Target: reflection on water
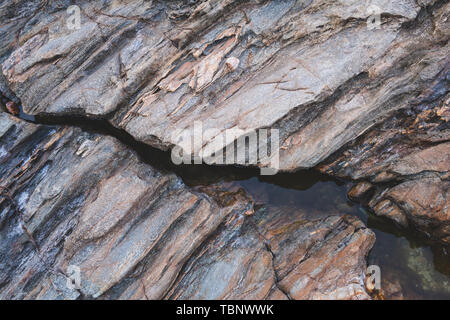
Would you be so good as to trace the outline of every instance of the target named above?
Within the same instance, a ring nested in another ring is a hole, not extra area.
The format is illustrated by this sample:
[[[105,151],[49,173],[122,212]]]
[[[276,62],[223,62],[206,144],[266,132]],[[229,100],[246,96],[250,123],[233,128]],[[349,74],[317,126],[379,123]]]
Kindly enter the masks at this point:
[[[377,240],[369,257],[369,263],[379,265],[384,272],[383,277],[383,285],[388,286],[393,292],[397,291],[402,294],[404,298],[413,299],[450,299],[450,256],[444,247],[431,243],[415,234],[399,231],[392,223],[369,214],[367,221],[367,225],[376,233]]]
[[[292,174],[280,174],[273,177],[265,176],[245,178],[232,183],[240,186],[253,196],[257,203],[263,204],[268,207],[282,207],[286,215],[291,211],[300,210],[305,211],[309,218],[320,217],[332,214],[349,214],[357,216],[370,228],[375,232],[377,240],[368,258],[370,264],[375,264],[380,266],[382,274],[382,288],[392,298],[421,299],[450,299],[450,257],[445,248],[429,244],[427,240],[408,232],[400,230],[389,220],[379,218],[369,213],[360,205],[352,202],[347,198],[348,184],[332,180],[313,171],[305,171]]]

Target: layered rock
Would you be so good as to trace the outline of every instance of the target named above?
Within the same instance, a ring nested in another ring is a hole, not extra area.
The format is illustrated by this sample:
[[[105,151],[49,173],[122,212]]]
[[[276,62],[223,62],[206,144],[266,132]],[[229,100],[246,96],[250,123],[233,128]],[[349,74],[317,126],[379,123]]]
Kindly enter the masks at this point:
[[[21,123],[2,114],[2,144],[4,149],[1,161],[2,185],[17,202],[18,216],[7,201],[3,201],[2,227],[2,298],[37,298],[76,297],[80,294],[89,297],[99,297],[130,274],[137,271],[145,261],[146,268],[151,268],[154,279],[151,288],[157,291],[149,296],[161,297],[178,273],[184,262],[232,211],[248,204],[243,201],[222,209],[212,200],[207,197],[193,193],[174,175],[158,171],[139,161],[134,153],[110,137],[83,133],[80,129],[65,128],[57,129]],[[58,285],[59,277],[70,264],[81,268],[83,280],[79,293],[66,293],[65,286]],[[26,225],[27,232],[22,232],[21,224]],[[35,239],[30,242],[27,233]]]
[[[146,144],[166,151],[181,146],[187,151],[207,157],[259,129],[279,129],[279,170],[286,171],[315,167],[331,175],[358,180],[359,186],[351,194],[354,199],[364,199],[375,214],[388,217],[401,226],[414,228],[445,244],[450,244],[450,217],[448,209],[449,133],[449,100],[448,0],[346,1],[322,0],[306,1],[221,1],[77,1],[82,24],[71,25],[68,1],[19,1],[0,4],[3,25],[0,29],[1,95],[30,113],[43,116],[78,116],[102,118]],[[268,232],[273,221],[261,217],[272,213],[256,211],[254,218],[243,219],[241,215],[248,211],[249,200],[245,197],[223,204],[220,196],[198,194],[181,183],[180,178],[141,163],[128,149],[111,138],[84,133],[75,129],[61,129],[19,124],[2,114],[4,143],[0,146],[4,185],[18,202],[24,218],[2,218],[0,225],[15,235],[7,243],[26,243],[26,250],[11,253],[11,264],[4,262],[7,278],[0,281],[4,297],[101,297],[140,298],[185,297],[183,290],[189,288],[193,298],[243,297],[249,291],[254,298],[366,297],[360,280],[363,257],[371,245],[363,245],[349,267],[341,265],[341,243],[350,253],[354,243],[370,244],[371,234],[351,218],[325,218],[298,225],[298,230],[326,229],[330,236],[317,240],[313,252],[288,254],[303,267],[278,265],[279,254]],[[59,275],[71,262],[80,265],[91,281],[79,292],[55,292],[54,283],[64,282]],[[179,138],[180,131],[195,132],[195,123],[202,123],[203,138],[188,149]],[[335,272],[337,286],[322,272],[319,281],[309,275],[318,262],[326,270],[338,264],[344,273]],[[179,236],[191,246],[182,254],[173,242]],[[201,234],[189,234],[184,223],[201,224]],[[25,233],[35,234],[41,253],[36,252]],[[110,269],[127,252],[126,264],[110,273]],[[163,229],[165,238],[144,237],[140,231],[159,233]],[[239,277],[245,270],[256,270],[245,282]],[[222,137],[226,129],[237,134],[231,141]],[[152,205],[159,218],[146,216],[147,208]],[[227,280],[214,278],[228,266]],[[272,166],[270,160],[260,158],[259,167]],[[21,219],[28,226],[24,235],[18,226]],[[290,238],[290,233],[282,233],[274,242]],[[43,259],[60,270],[37,264]],[[302,237],[291,240],[298,246],[304,244]],[[322,261],[324,251],[335,254]],[[163,194],[172,204],[159,202]],[[263,227],[247,227],[254,220]],[[249,149],[251,159],[259,150]],[[241,263],[234,266],[219,259]],[[320,258],[302,260],[319,253]],[[155,253],[168,249],[168,255]]]
[[[450,185],[449,179],[450,159],[449,128],[448,123],[450,114],[447,78],[443,78],[421,96],[419,102],[380,124],[372,130],[347,146],[319,167],[325,172],[362,181],[350,194],[367,193],[372,189],[367,203],[377,215],[388,217],[403,227],[411,227],[446,245],[450,244],[450,218],[448,190]]]
[[[365,258],[374,241],[374,235],[355,218],[334,216],[307,221],[294,215],[260,209],[254,212],[252,200],[241,190],[209,189],[202,191],[189,188],[174,174],[142,162],[133,151],[112,137],[83,131],[77,128],[34,125],[0,112],[0,158],[1,192],[0,205],[0,299],[73,299],[88,298],[111,299],[202,299],[223,298],[236,299],[333,298],[350,299],[369,298],[364,286]],[[66,285],[74,267],[81,271],[81,287],[75,288]]]
[[[247,2],[214,0],[183,6],[181,2],[137,1],[104,3],[80,1],[81,23],[79,30],[69,31],[66,25],[68,17],[66,12],[57,7],[35,9],[36,16],[45,16],[46,20],[35,24],[26,23],[18,36],[19,45],[1,66],[8,85],[22,101],[25,111],[35,114],[78,114],[109,117],[114,125],[125,129],[137,139],[161,148],[170,148],[180,142],[174,132],[193,129],[194,121],[202,121],[204,131],[218,128],[219,134],[203,137],[203,144],[194,146],[194,153],[202,148],[211,152],[223,148],[228,141],[221,141],[220,133],[227,129],[237,131],[238,137],[267,126],[281,130],[281,171],[313,167],[351,140],[359,136],[381,120],[388,118],[393,111],[408,107],[415,99],[415,93],[425,90],[443,71],[448,60],[446,19],[449,6],[444,2],[429,1],[426,9],[412,0],[386,1],[372,1],[372,6],[379,7],[382,18],[379,28],[369,28],[367,20],[371,15],[368,4],[358,1],[253,1]]]
[[[283,215],[282,211],[273,209],[257,211],[248,221],[234,218],[227,221],[225,229],[208,243],[195,258],[191,259],[186,268],[191,271],[179,279],[170,293],[169,298],[222,299],[236,298],[243,299],[247,298],[258,299],[365,299],[369,298],[363,283],[366,265],[364,258],[372,246],[375,239],[373,233],[354,217],[348,216],[335,216],[309,221],[304,219],[300,211],[295,215]],[[251,270],[252,277],[241,278],[242,270]],[[254,275],[259,275],[258,281]],[[220,247],[223,242],[226,246]]]
[[[389,216],[402,225],[412,225],[422,230],[424,224],[436,225],[440,221],[444,221],[434,237],[442,240],[448,237],[447,179],[445,173],[449,171],[448,149],[448,21],[449,3],[443,0],[351,1],[234,1],[212,0],[199,2],[134,0],[106,2],[78,1],[82,24],[72,29],[66,2],[20,1],[4,3],[0,10],[5,23],[0,32],[3,45],[0,52],[3,72],[0,82],[3,94],[22,102],[25,111],[32,114],[93,116],[108,119],[114,125],[125,130],[138,140],[165,150],[179,145],[187,152],[208,158],[239,138],[263,128],[280,129],[279,169],[285,171],[314,167],[325,161],[324,170],[332,174],[375,182],[404,181],[415,175],[433,174],[413,187],[410,182],[401,189],[422,187],[434,181],[432,189],[439,189],[436,200],[426,199],[425,213],[415,213],[412,202],[397,193],[397,199],[408,207],[378,194],[371,204],[377,214]],[[195,122],[201,122],[204,137],[186,146],[178,134],[183,131],[195,132]],[[259,167],[272,166],[271,159],[260,159]],[[231,130],[235,136],[230,139],[223,138],[224,130]],[[419,221],[417,215],[421,215],[429,222]],[[250,149],[250,153],[259,154],[257,149]]]

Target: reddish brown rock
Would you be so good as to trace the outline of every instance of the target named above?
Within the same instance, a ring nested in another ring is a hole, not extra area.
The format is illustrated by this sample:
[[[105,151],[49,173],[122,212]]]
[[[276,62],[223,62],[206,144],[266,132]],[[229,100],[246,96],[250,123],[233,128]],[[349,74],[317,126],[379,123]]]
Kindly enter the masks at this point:
[[[137,156],[124,145],[112,138],[87,133],[75,128],[56,128],[34,125],[22,122],[0,113],[1,130],[2,149],[0,185],[7,188],[9,195],[17,201],[20,216],[14,215],[9,202],[2,197],[0,204],[1,219],[0,232],[4,241],[0,248],[1,264],[1,298],[30,299],[77,298],[81,294],[88,297],[99,298],[125,289],[122,284],[132,274],[142,274],[151,269],[147,280],[149,291],[146,295],[154,299],[161,298],[176,278],[185,260],[189,258],[208,236],[216,230],[228,214],[235,211],[244,214],[249,205],[245,198],[222,207],[207,195],[192,193],[175,174],[164,173],[138,160]],[[65,272],[73,265],[81,269],[83,278],[80,290],[70,290],[66,287]],[[26,225],[29,235],[22,231],[21,225]],[[14,152],[19,143],[22,152]],[[26,261],[19,269],[19,261]],[[35,241],[39,248],[32,246]]]
[[[200,120],[206,129],[240,129],[237,139],[264,127],[280,130],[280,170],[289,171],[317,166],[327,174],[371,182],[377,186],[371,205],[377,214],[387,216],[404,226],[412,227],[448,245],[450,235],[447,198],[449,163],[449,114],[448,1],[377,1],[382,12],[380,28],[368,28],[367,19],[372,17],[364,1],[248,1],[226,0],[180,2],[130,0],[109,2],[79,1],[82,22],[79,28],[67,28],[67,10],[59,2],[7,1],[0,9],[3,27],[0,31],[1,90],[19,98],[25,111],[34,114],[102,117],[142,142],[166,151],[180,144],[173,132],[191,128]],[[154,298],[183,296],[182,289],[189,289],[193,297],[278,297],[307,298],[365,298],[361,272],[365,255],[372,238],[371,232],[346,218],[290,223],[279,230],[280,238],[257,228],[244,234],[243,238],[227,238],[242,216],[259,221],[262,212],[253,211],[245,197],[231,202],[188,188],[176,177],[143,164],[131,152],[112,138],[86,134],[76,130],[16,125],[9,117],[0,131],[5,141],[0,153],[2,180],[21,204],[26,224],[42,247],[42,253],[34,252],[16,217],[4,213],[0,220],[7,243],[1,252],[0,297],[15,298],[79,297],[80,293],[62,289],[63,276],[47,265],[66,268],[71,263],[78,263],[90,278],[80,291],[89,297]],[[216,151],[228,144],[213,134],[194,147]],[[303,248],[313,259],[303,260],[289,250],[287,238],[299,248],[312,241],[313,251]],[[208,277],[223,273],[226,269],[228,280],[212,287]],[[189,260],[196,273],[179,274]],[[305,267],[285,270],[290,258]],[[296,232],[306,226],[312,238],[302,238]],[[212,268],[206,270],[193,262],[197,257]],[[273,221],[260,222],[270,230],[278,221],[272,216]],[[212,253],[221,249],[212,263],[204,252]],[[315,239],[325,229],[332,237]],[[251,269],[246,282],[238,277]],[[273,268],[269,267],[269,250],[272,254]],[[354,254],[346,265],[345,254]],[[290,239],[293,233],[303,240]],[[127,198],[122,190],[132,190]],[[316,271],[320,279],[310,275]]]
[[[18,107],[14,102],[10,101],[6,103],[6,108],[10,114],[17,115],[21,112],[20,111]]]
[[[278,210],[253,207],[253,202],[242,189],[229,189],[225,183],[191,190],[175,175],[142,162],[129,148],[111,137],[85,132],[78,128],[41,126],[24,122],[5,113],[0,113],[0,139],[2,150],[0,154],[0,185],[7,188],[8,197],[0,197],[0,235],[3,239],[0,248],[0,299],[75,299],[79,298],[120,299],[368,299],[363,284],[367,253],[374,241],[374,235],[357,218],[333,216],[304,220],[305,212],[293,214]],[[81,286],[76,288],[67,287],[67,277],[74,266],[81,271]],[[18,212],[12,209],[10,198],[17,202]]]
[[[358,183],[351,188],[348,193],[348,197],[353,200],[360,200],[367,196],[368,193],[373,189],[373,185],[372,184],[368,182],[363,181]]]
[[[269,240],[275,256],[280,255],[280,259],[275,261],[275,266],[280,278],[279,286],[294,299],[369,299],[363,282],[366,265],[365,258],[375,241],[375,237],[371,231],[365,228],[361,222],[354,218],[345,216],[340,218],[332,217],[322,222],[309,233],[313,240],[308,242],[308,247],[301,244],[290,253],[283,247],[289,239],[293,239],[297,232],[286,234],[277,234],[273,239]],[[283,254],[290,254],[290,259],[283,259]]]
[[[385,199],[384,200],[377,202],[375,205],[373,201],[370,203],[375,214],[379,216],[383,216],[389,218],[394,221],[399,225],[404,228],[408,227],[408,221],[403,211],[395,204],[391,200]]]
[[[450,244],[450,204],[448,192],[450,184],[449,180],[442,180],[436,177],[427,177],[404,182],[375,196],[370,205],[377,215],[386,216],[392,219],[404,227],[410,226],[426,234],[431,238],[442,242],[446,244]]]
[[[226,299],[234,296],[240,299],[260,299],[264,297],[274,299],[369,299],[364,283],[364,274],[367,267],[365,257],[375,241],[374,234],[358,220],[349,216],[331,216],[313,221],[303,220],[304,213],[284,215],[282,211],[269,209],[255,213],[251,218],[230,220],[223,231],[208,243],[197,258],[192,258],[186,268],[192,272],[181,277],[168,297],[186,299],[192,297],[196,299]],[[258,284],[253,279],[259,273],[264,281]],[[234,239],[223,248],[219,246],[227,239]],[[253,281],[252,287],[247,285]]]
[[[404,300],[404,296],[402,291],[403,291],[398,279],[384,279],[383,277],[382,281],[381,290],[372,292],[371,295],[373,299],[380,300]]]
[[[432,88],[423,93],[419,101],[403,113],[398,113],[391,119],[376,127],[351,145],[348,150],[338,153],[320,166],[320,170],[336,175],[368,180],[375,185],[376,190],[369,204],[375,214],[390,218],[402,227],[408,227],[420,232],[435,240],[448,244],[450,237],[450,218],[448,206],[448,195],[450,164],[450,145],[448,141],[450,134],[448,127],[448,119],[445,115],[450,112],[448,101],[449,97],[446,90],[448,86],[447,73],[442,73],[442,79],[434,84]]]

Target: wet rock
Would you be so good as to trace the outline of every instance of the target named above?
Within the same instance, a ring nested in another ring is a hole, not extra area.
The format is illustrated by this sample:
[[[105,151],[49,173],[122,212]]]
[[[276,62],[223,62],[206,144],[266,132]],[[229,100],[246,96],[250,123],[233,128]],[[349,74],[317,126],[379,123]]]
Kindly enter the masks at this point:
[[[381,299],[394,300],[403,300],[404,298],[402,291],[402,288],[398,280],[399,279],[394,279],[391,281],[387,280],[383,281],[382,290],[380,297]]]
[[[432,271],[434,270],[432,266],[430,266],[431,262],[426,258],[425,254],[425,250],[422,248],[416,248],[413,250],[409,250],[407,255],[408,267],[418,276],[423,289],[427,291],[436,293],[443,292],[450,292],[450,282],[447,277],[439,273]]]
[[[24,122],[5,113],[0,113],[0,182],[2,194],[0,204],[0,299],[73,299],[86,298],[109,299],[288,299],[323,299],[327,298],[350,299],[369,298],[362,285],[367,253],[374,242],[374,235],[355,218],[334,216],[308,221],[299,220],[305,215],[294,215],[262,208],[255,210],[253,202],[242,189],[229,189],[221,185],[192,189],[186,186],[178,176],[141,161],[133,151],[112,137],[84,131],[74,127],[43,126]],[[66,279],[76,270],[80,271],[80,287],[71,287]]]
[[[408,227],[408,221],[405,215],[396,204],[391,201],[387,199],[385,199],[375,204],[371,203],[372,204],[372,208],[375,214],[379,216],[382,216],[387,217],[394,221],[399,225],[404,228]]]
[[[389,189],[374,197],[370,204],[374,210],[375,214],[389,217],[404,227],[411,225],[416,229],[426,234],[433,239],[438,240],[446,244],[450,244],[450,218],[448,190],[450,185],[448,180],[442,180],[437,177],[428,177],[404,182]]]
[[[348,197],[353,200],[361,200],[365,197],[366,197],[369,192],[373,189],[373,185],[372,184],[368,182],[363,181],[358,183],[351,188],[348,193]]]
[[[10,101],[8,102],[7,102],[5,106],[9,113],[10,113],[14,115],[18,115],[20,112],[19,108],[14,102]]]
[[[344,177],[369,180],[375,185],[375,191],[369,204],[375,214],[388,217],[396,222],[400,226],[412,228],[423,233],[432,239],[448,245],[450,237],[448,198],[450,159],[448,120],[449,109],[448,81],[444,78],[438,81],[428,90],[421,94],[417,104],[402,112],[395,114],[393,118],[385,121],[320,165],[320,169],[324,172]]]

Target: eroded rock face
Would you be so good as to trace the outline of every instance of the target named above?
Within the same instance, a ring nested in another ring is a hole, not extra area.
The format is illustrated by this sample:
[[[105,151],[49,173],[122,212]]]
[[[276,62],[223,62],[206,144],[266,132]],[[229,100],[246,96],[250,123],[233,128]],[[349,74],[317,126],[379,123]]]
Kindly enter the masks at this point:
[[[354,217],[346,216],[333,216],[309,221],[304,219],[299,211],[296,215],[287,216],[275,209],[258,211],[248,220],[233,218],[227,221],[222,232],[209,242],[197,257],[188,263],[187,268],[190,272],[179,279],[169,295],[170,298],[220,299],[241,298],[261,299],[265,298],[276,299],[370,299],[363,284],[366,263],[364,258],[372,246],[375,239],[373,233]],[[242,270],[251,270],[252,275],[259,275],[259,283],[255,278],[241,277]],[[220,248],[220,243],[227,243],[224,247]]]
[[[428,177],[404,182],[399,184],[392,188],[385,190],[371,200],[370,204],[376,214],[388,216],[402,226],[407,228],[410,223],[416,229],[436,239],[440,240],[446,244],[450,244],[450,226],[449,195],[448,197],[449,180],[442,180],[437,177]]]
[[[137,1],[121,2],[79,2],[81,13],[80,29],[72,31],[67,28],[67,13],[56,5],[35,10],[37,23],[26,22],[18,37],[19,44],[2,65],[3,73],[9,86],[21,100],[26,111],[35,114],[79,114],[109,117],[114,125],[123,128],[139,140],[164,149],[182,144],[174,133],[181,130],[194,130],[194,121],[202,121],[203,130],[218,129],[190,151],[197,153],[202,148],[211,152],[219,150],[231,141],[222,141],[220,133],[227,129],[236,130],[239,136],[267,127],[280,129],[282,147],[280,170],[314,167],[352,139],[356,138],[396,110],[406,108],[415,98],[413,93],[425,90],[440,76],[448,62],[448,30],[446,26],[448,6],[445,1],[428,1],[426,10],[413,0],[372,1],[382,15],[382,25],[372,29],[366,20],[372,16],[368,3],[358,1],[208,1],[186,5],[181,2]]]
[[[17,200],[24,222],[19,221],[7,202],[3,200],[2,229],[2,298],[37,298],[78,297],[76,293],[58,292],[58,275],[70,265],[75,265],[81,268],[84,279],[80,294],[90,297],[99,297],[133,272],[139,272],[139,268],[151,268],[154,279],[148,296],[155,298],[162,297],[182,267],[183,263],[216,228],[230,212],[246,205],[245,200],[223,209],[207,197],[190,192],[174,174],[162,173],[139,161],[133,153],[112,138],[84,133],[77,129],[67,128],[55,129],[22,123],[2,114],[2,128],[7,128],[1,136],[4,148],[1,161],[2,183]],[[19,224],[24,223],[37,242],[39,251],[31,245]]]
[[[5,3],[0,11],[5,23],[0,31],[2,71],[0,82],[3,94],[21,99],[25,111],[34,114],[74,114],[107,118],[114,125],[125,130],[138,140],[165,150],[181,145],[186,152],[205,157],[232,144],[239,138],[263,128],[280,129],[279,170],[288,171],[320,165],[329,173],[377,183],[405,179],[426,172],[438,172],[440,177],[449,170],[448,131],[449,28],[448,23],[449,2],[444,0],[348,1],[315,0],[311,1],[234,1],[212,0],[199,2],[134,0],[130,1],[78,1],[81,25],[73,29],[69,24],[68,1],[55,1],[48,5],[40,1],[18,1]],[[203,133],[203,138],[188,146],[179,135],[181,131]],[[408,219],[396,213],[385,213],[404,226]],[[260,159],[259,167],[272,166],[271,159]],[[236,137],[224,138],[224,130],[231,130]],[[336,159],[336,152],[343,155],[331,165],[330,158]],[[202,123],[201,129],[195,129],[195,123]],[[372,207],[387,207],[379,202]],[[258,150],[250,149],[255,158]]]
[[[374,242],[374,235],[355,218],[334,216],[307,221],[294,215],[260,209],[254,212],[252,200],[241,190],[200,191],[189,188],[175,175],[142,162],[129,148],[111,137],[85,132],[77,128],[41,126],[24,122],[4,113],[0,113],[0,169],[2,192],[0,207],[0,299],[67,299],[88,298],[111,299],[257,299],[314,298],[369,299],[363,284],[367,254]],[[67,276],[73,265],[81,270],[81,288],[67,287]]]
[[[320,166],[322,171],[339,176],[363,180],[359,185],[376,184],[377,188],[368,204],[375,214],[388,217],[404,228],[410,227],[423,233],[433,239],[448,245],[450,237],[449,194],[450,145],[448,141],[450,137],[448,123],[450,114],[448,88],[448,81],[444,78],[420,96],[420,102],[385,121],[338,153]]]
[[[36,115],[77,115],[103,118],[140,141],[163,150],[183,146],[179,131],[194,132],[196,123],[202,123],[203,138],[185,151],[197,154],[204,148],[206,156],[232,144],[239,138],[263,128],[280,129],[279,170],[284,171],[315,167],[328,174],[356,180],[374,188],[352,190],[371,197],[367,204],[378,215],[389,217],[401,226],[414,228],[445,244],[450,244],[450,217],[448,213],[449,155],[449,4],[447,0],[345,1],[326,0],[244,1],[233,0],[183,1],[77,1],[82,24],[73,28],[67,8],[72,1],[8,1],[0,6],[0,15],[4,22],[0,31],[1,93],[27,112]],[[158,248],[158,240],[141,239],[132,232],[159,230],[150,220],[141,218],[145,206],[156,199],[156,194],[179,183],[176,177],[145,166],[116,142],[99,136],[80,141],[86,134],[68,129],[45,134],[45,127],[34,127],[1,146],[0,157],[11,157],[7,143],[17,143],[14,151],[25,155],[34,147],[26,141],[52,135],[48,148],[66,141],[62,150],[72,150],[66,164],[79,168],[80,176],[63,166],[49,176],[42,174],[44,194],[28,199],[26,193],[18,194],[21,188],[35,188],[34,172],[8,174],[8,184],[25,179],[12,193],[22,198],[30,232],[37,232],[55,213],[80,217],[79,230],[68,225],[52,238],[59,241],[70,228],[70,235],[61,247],[48,258],[64,267],[74,261],[88,269],[92,283],[81,291],[87,296],[139,298],[182,297],[181,287],[200,286],[190,291],[194,297],[240,297],[258,281],[266,285],[250,290],[254,297],[365,297],[356,282],[356,267],[337,277],[347,284],[335,288],[317,283],[293,269],[279,278],[277,266],[267,272],[270,256],[256,236],[269,241],[262,230],[245,231],[242,236],[257,248],[248,256],[241,255],[253,246],[238,243],[242,251],[233,251],[230,242],[223,245],[221,257],[233,257],[247,267],[265,271],[241,284],[235,277],[243,270],[237,265],[227,282],[216,282],[222,290],[212,290],[203,269],[174,278],[182,266],[194,258],[173,251],[166,257],[154,256],[150,248]],[[176,205],[157,209],[177,212],[186,203],[194,202],[189,210],[193,223],[207,224],[204,234],[184,239],[193,245],[187,251],[195,253],[199,242],[209,240],[202,250],[211,252],[214,242],[231,235],[237,226],[231,223],[235,206],[247,213],[248,199],[224,206],[215,196],[201,203],[196,193],[183,185],[178,193],[169,193]],[[125,267],[115,272],[89,264],[99,260],[112,264],[131,244],[119,236],[125,233],[143,245],[133,250]],[[364,236],[354,222],[309,221],[334,231],[333,226],[347,225],[338,235],[348,235],[357,244]],[[47,285],[35,291],[9,288],[10,296],[56,296],[49,279]],[[164,271],[146,272],[150,265],[164,263],[165,259],[177,261]],[[115,218],[104,222],[96,212],[114,212]],[[334,243],[325,239],[316,246],[333,251]],[[62,205],[80,207],[76,213],[57,210]],[[98,148],[104,155],[92,161],[89,150]],[[97,188],[91,202],[81,190],[92,190],[92,185]],[[116,185],[137,190],[126,197]],[[227,129],[238,135],[225,141],[222,134]],[[166,220],[166,229],[177,220],[179,212]],[[140,285],[131,272],[140,265]],[[141,175],[150,171],[159,178],[154,181]],[[211,277],[226,264],[212,267]],[[68,195],[54,203],[62,189]],[[213,232],[222,224],[229,226],[217,234]],[[41,242],[53,227],[42,230]],[[261,167],[269,166],[270,159],[256,164]],[[135,223],[127,233],[125,221]],[[199,255],[199,259],[211,264],[207,256]],[[334,265],[330,260],[321,262],[322,266]],[[360,256],[351,265],[361,266]],[[50,149],[45,156],[58,156]],[[250,149],[250,158],[259,151]],[[294,279],[303,279],[293,287]],[[369,248],[362,246],[361,255]]]

